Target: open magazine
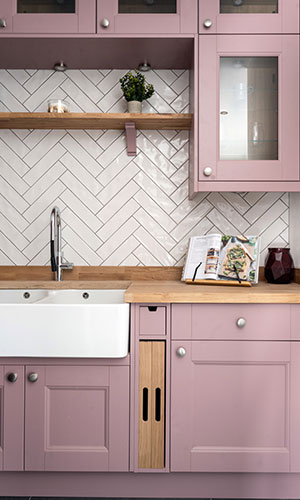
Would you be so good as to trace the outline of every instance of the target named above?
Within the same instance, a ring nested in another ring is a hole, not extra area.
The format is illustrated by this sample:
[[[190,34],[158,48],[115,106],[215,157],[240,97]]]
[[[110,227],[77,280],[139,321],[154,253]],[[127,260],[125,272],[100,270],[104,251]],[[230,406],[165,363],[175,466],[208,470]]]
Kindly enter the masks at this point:
[[[256,236],[232,236],[217,234],[211,234],[204,236],[199,236],[191,237],[190,239],[182,275],[182,280],[230,280],[247,281],[254,283],[258,283],[259,263],[259,238]]]

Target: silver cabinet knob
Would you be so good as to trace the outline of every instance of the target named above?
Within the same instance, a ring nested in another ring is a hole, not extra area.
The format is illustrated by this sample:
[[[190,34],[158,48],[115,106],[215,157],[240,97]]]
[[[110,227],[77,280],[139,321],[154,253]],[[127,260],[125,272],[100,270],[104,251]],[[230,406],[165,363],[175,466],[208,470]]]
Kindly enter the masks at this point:
[[[186,349],[183,347],[179,347],[176,351],[177,356],[180,357],[184,357],[186,354]]]
[[[247,323],[245,318],[239,318],[236,322],[237,327],[240,328],[244,328],[246,324]]]
[[[16,373],[9,373],[7,376],[7,380],[12,383],[16,382],[18,378],[18,374]]]
[[[110,23],[109,19],[105,18],[104,18],[100,21],[100,25],[104,28],[108,28],[110,24]]]
[[[212,20],[210,19],[205,19],[203,23],[203,26],[208,29],[211,28],[211,27],[213,24]]]
[[[6,20],[4,18],[0,18],[0,28],[6,28],[7,26]]]
[[[208,177],[212,174],[212,169],[211,167],[207,167],[203,170],[203,174]]]
[[[30,373],[28,376],[28,378],[29,382],[33,383],[37,381],[38,379],[38,374],[36,373]]]

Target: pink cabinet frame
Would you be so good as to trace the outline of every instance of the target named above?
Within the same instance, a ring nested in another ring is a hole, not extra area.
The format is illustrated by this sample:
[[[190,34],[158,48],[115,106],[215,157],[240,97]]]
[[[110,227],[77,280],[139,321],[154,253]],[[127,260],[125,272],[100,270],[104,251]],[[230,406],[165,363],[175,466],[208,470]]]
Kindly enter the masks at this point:
[[[299,35],[237,35],[233,36],[225,35],[199,35],[199,63],[200,67],[199,88],[199,170],[198,175],[199,191],[218,190],[232,190],[232,181],[241,189],[259,190],[263,182],[272,182],[277,183],[280,191],[280,182],[287,181],[299,181]],[[278,121],[279,159],[275,161],[220,161],[219,156],[219,65],[221,56],[238,56],[242,57],[251,56],[256,57],[263,56],[278,57],[279,75],[279,117]],[[212,170],[212,175],[206,177],[203,170],[209,166]],[[222,181],[222,189],[218,186],[216,181]],[[258,188],[252,188],[256,182]],[[251,181],[251,185],[246,184]]]
[[[25,442],[25,471],[84,471],[88,472],[109,471],[129,471],[129,366],[28,366],[26,370]],[[35,383],[28,382],[28,375],[32,372],[38,373],[38,379]]]
[[[299,33],[299,0],[278,0],[278,14],[226,14],[220,13],[220,0],[199,0],[199,32],[213,34],[252,34],[258,33],[262,34],[287,33]],[[211,27],[206,28],[203,23],[206,19],[210,19],[212,23]]]
[[[7,27],[0,32],[6,33],[10,32],[28,34],[38,33],[42,34],[91,33],[95,33],[96,25],[96,0],[76,0],[76,13],[72,14],[18,14],[17,9],[17,0],[0,0],[0,16],[6,17]],[[2,14],[2,9],[5,14]]]
[[[297,391],[299,380],[300,347],[297,343],[279,342],[216,341],[173,341],[171,349],[172,374],[171,379],[171,472],[231,472],[274,473],[300,471],[300,438],[299,421],[300,405]],[[180,359],[175,352],[181,345],[186,349],[186,356]]]
[[[110,34],[114,33],[127,34],[166,34],[179,33],[177,34],[197,33],[197,0],[177,0],[177,14],[118,14],[118,0],[97,0],[97,32],[103,34]],[[108,27],[101,27],[101,19],[108,19],[110,23]]]
[[[1,428],[0,447],[0,470],[5,471],[19,471],[23,470],[24,462],[23,455],[24,457],[24,367],[17,365],[0,365],[0,424]],[[7,377],[10,373],[14,373],[18,376],[15,382],[10,382]]]

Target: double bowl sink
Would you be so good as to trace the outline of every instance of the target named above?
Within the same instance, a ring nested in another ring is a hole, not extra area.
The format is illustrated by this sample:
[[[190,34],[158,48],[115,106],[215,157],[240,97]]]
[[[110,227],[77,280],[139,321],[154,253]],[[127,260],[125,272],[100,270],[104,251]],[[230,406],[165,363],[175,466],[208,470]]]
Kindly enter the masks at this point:
[[[129,304],[124,303],[124,296],[125,290],[0,290],[0,356],[15,357],[62,357],[95,358],[121,358],[127,356],[129,343]]]

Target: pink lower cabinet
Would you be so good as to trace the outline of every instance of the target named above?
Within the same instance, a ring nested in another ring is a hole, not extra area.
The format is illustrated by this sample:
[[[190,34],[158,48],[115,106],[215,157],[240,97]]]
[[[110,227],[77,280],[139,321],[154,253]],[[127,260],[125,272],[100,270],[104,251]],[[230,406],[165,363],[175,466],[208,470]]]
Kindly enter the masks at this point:
[[[9,471],[18,471],[23,470],[24,438],[24,367],[20,366],[0,365],[0,427],[1,431],[0,436],[0,470]]]
[[[129,471],[129,366],[31,366],[26,368],[25,445],[25,470],[38,471]]]
[[[300,471],[300,400],[299,395],[300,373],[300,346],[299,342],[231,341],[172,341],[171,360],[171,471],[214,472],[244,472],[263,473]]]

